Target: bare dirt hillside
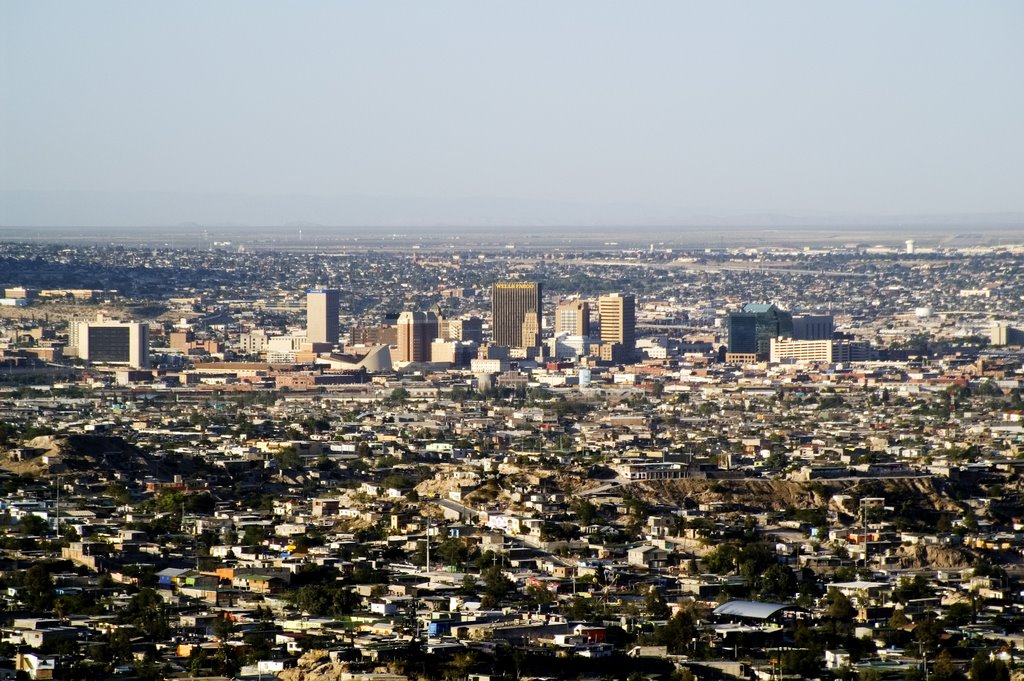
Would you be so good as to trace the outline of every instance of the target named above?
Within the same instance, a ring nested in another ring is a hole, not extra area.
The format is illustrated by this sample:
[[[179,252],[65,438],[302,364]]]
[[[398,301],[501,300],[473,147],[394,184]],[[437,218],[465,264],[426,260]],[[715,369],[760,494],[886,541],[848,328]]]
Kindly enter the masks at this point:
[[[4,452],[0,459],[0,468],[19,474],[29,473],[35,475],[84,473],[98,471],[119,471],[130,475],[136,479],[152,478],[161,481],[167,481],[173,477],[173,473],[152,455],[118,437],[76,434],[63,436],[50,435],[37,437],[27,442],[19,453],[14,450]]]
[[[750,512],[767,510],[814,509],[828,506],[833,496],[843,494],[859,497],[872,496],[884,497],[889,505],[910,503],[920,510],[935,513],[959,513],[962,509],[930,478],[900,478],[884,480],[877,479],[835,482],[801,482],[782,480],[755,479],[719,480],[689,479],[645,482],[630,486],[647,502],[679,505],[692,504],[720,504],[727,508]]]
[[[180,311],[168,309],[166,305],[160,303],[133,305],[122,303],[78,303],[59,301],[46,301],[22,308],[12,307],[0,307],[0,318],[24,320],[46,320],[50,322],[74,320],[85,320],[94,319],[99,311],[114,318],[155,320],[162,321],[177,321],[181,316]]]
[[[931,569],[960,568],[973,566],[977,559],[965,550],[953,547],[931,546],[902,546],[897,549],[900,569],[918,569],[927,568]]]

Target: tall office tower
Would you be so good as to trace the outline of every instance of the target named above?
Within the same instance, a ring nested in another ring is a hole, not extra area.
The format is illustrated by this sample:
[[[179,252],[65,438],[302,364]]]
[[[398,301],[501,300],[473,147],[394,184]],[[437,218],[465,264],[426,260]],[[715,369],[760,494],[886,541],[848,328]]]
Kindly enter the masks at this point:
[[[598,309],[600,317],[600,337],[602,344],[617,344],[622,347],[622,351],[627,357],[635,351],[635,299],[633,295],[615,293],[605,296],[601,296],[598,300]]]
[[[451,339],[451,325],[453,320],[447,319],[441,313],[437,312],[436,313],[438,324],[438,328],[436,336],[437,338],[446,339]]]
[[[522,333],[526,314],[536,317],[536,328],[541,329],[541,308],[542,284],[534,282],[498,282],[492,288],[492,344],[509,347],[523,347]]]
[[[315,288],[307,290],[307,342],[337,344],[339,337],[339,321],[340,293],[337,289]]]
[[[541,331],[538,317],[529,312],[524,315],[521,336],[521,345],[524,347],[536,347],[540,345],[540,341]]]
[[[79,322],[75,325],[75,342],[79,357],[93,363],[126,365],[132,368],[149,368],[149,326],[141,323],[125,323],[109,321]]]
[[[834,321],[832,315],[818,315],[802,314],[792,316],[792,338],[796,340],[832,340],[834,333]]]
[[[572,336],[588,336],[590,323],[590,307],[588,302],[579,300],[570,300],[557,304],[555,318],[555,335],[566,334]]]
[[[730,313],[728,319],[728,341],[727,352],[735,354],[754,354],[760,359],[769,359],[771,338],[792,338],[794,326],[792,315],[773,304],[747,303],[741,312]]]
[[[436,314],[432,312],[412,311],[404,311],[399,315],[397,324],[398,350],[396,361],[405,362],[427,362],[431,360],[431,345],[437,336],[438,332],[438,319]]]
[[[990,341],[993,346],[1013,346],[1024,345],[1024,330],[1012,326],[1005,322],[994,321],[990,329]]]
[[[734,354],[745,354],[756,355],[758,347],[757,338],[757,317],[753,314],[742,312],[729,313],[727,320],[727,331],[728,337],[727,352]]]

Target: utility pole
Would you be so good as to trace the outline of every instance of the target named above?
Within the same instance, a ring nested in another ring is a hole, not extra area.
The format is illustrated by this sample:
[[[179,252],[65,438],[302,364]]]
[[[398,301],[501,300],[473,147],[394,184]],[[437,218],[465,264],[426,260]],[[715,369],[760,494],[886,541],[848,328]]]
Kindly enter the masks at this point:
[[[429,574],[430,568],[430,538],[431,520],[429,516],[427,517],[426,540],[426,560],[425,569]]]
[[[869,567],[869,545],[870,543],[867,531],[867,508],[864,503],[864,499],[861,499],[860,503],[862,519],[862,533],[864,545],[864,566],[865,572]]]
[[[56,490],[56,506],[55,510],[56,518],[56,537],[59,541],[61,535],[60,524],[60,498],[61,476],[57,474],[56,481],[57,485]]]

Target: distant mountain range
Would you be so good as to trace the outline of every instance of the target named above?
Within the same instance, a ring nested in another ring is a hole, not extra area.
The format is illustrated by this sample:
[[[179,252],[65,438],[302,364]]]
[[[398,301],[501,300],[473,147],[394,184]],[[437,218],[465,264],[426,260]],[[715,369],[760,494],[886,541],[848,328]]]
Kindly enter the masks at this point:
[[[573,202],[504,198],[474,198],[456,199],[350,196],[254,195],[213,193],[0,191],[0,227],[130,227],[229,228],[253,226],[283,226],[316,230],[337,227],[402,228],[496,228],[512,226],[541,227],[614,228],[624,226],[666,227],[735,226],[771,229],[803,226],[829,228],[884,226],[1005,230],[1024,229],[1024,213],[989,213],[890,215],[738,213],[625,203],[590,204]]]

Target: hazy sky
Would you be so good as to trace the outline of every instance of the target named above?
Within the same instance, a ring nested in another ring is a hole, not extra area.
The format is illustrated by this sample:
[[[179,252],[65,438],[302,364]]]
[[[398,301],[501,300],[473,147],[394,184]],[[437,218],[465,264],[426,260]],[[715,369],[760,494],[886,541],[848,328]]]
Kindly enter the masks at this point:
[[[359,2],[143,2],[0,0],[0,185],[12,214],[0,223],[47,221],[19,200],[24,192],[170,192],[237,195],[395,198],[434,201],[441,212],[465,199],[494,202],[495,219],[515,201],[542,213],[547,201],[598,209],[606,203],[649,214],[876,214],[1023,211],[1024,200],[1024,2],[913,2],[731,2],[727,1]],[[207,218],[199,199],[167,220]],[[313,218],[332,220],[340,203]]]

